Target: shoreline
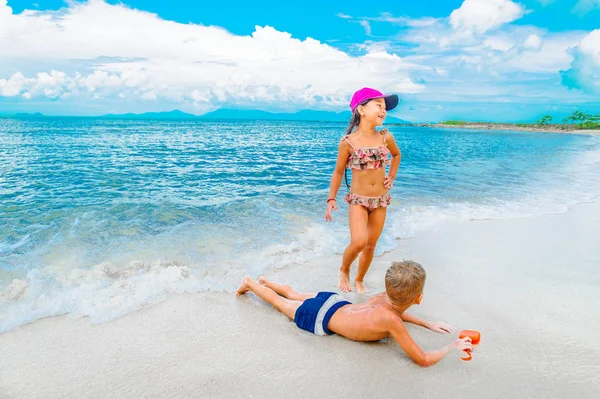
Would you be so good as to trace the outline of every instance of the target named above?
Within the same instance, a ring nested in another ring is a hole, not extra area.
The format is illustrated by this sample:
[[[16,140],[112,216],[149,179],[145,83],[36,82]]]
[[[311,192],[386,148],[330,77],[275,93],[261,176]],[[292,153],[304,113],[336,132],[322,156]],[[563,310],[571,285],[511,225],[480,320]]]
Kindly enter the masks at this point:
[[[417,343],[428,351],[449,343],[462,328],[482,331],[482,341],[469,363],[462,362],[455,351],[429,370],[414,365],[392,339],[375,343],[356,343],[337,336],[318,337],[301,330],[282,315],[250,294],[236,299],[231,291],[175,295],[155,305],[102,324],[91,324],[88,319],[63,316],[45,318],[0,335],[0,398],[114,397],[126,398],[143,397],[339,397],[344,395],[384,397],[394,393],[416,398],[479,397],[591,397],[600,390],[597,361],[600,345],[595,333],[600,323],[589,303],[598,303],[600,249],[594,239],[600,234],[600,201],[572,206],[567,212],[527,218],[458,222],[405,241],[401,247],[376,258],[364,282],[374,295],[383,289],[383,276],[391,260],[410,259],[422,262],[428,274],[424,302],[410,311],[419,317],[451,323],[456,331],[447,336],[410,325],[406,326]],[[299,291],[337,290],[337,256],[269,271],[268,278],[290,284]],[[343,295],[353,302],[363,302],[367,297],[352,293]]]
[[[440,124],[426,123],[404,124],[391,124],[389,125],[402,126],[410,126],[431,128],[454,129],[479,130],[490,130],[513,131],[526,132],[545,133],[568,134],[590,135],[595,136],[600,135],[600,130],[596,129],[579,129],[575,128],[569,129],[564,127],[567,125],[559,125],[555,126],[551,125],[537,126],[519,126],[515,124],[493,123],[473,123],[467,122],[464,124]]]

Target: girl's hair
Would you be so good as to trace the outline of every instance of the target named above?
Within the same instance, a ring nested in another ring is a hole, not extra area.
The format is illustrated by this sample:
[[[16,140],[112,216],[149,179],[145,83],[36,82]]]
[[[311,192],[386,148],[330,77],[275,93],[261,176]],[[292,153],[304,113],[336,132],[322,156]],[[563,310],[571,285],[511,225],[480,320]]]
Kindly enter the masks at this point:
[[[367,104],[370,100],[366,100],[358,105],[354,110],[351,117],[349,124],[346,131],[346,136],[349,136],[358,126],[360,122],[361,117],[359,112],[358,111],[358,106],[363,106]],[[350,188],[350,184],[348,183],[347,172],[347,167],[344,171],[344,175],[345,183],[347,187],[348,191]]]
[[[348,126],[346,132],[346,136],[350,135],[358,126],[360,122],[360,115],[358,111],[358,107],[356,107],[351,116],[351,118]],[[363,104],[359,104],[362,105],[366,104],[366,102]]]

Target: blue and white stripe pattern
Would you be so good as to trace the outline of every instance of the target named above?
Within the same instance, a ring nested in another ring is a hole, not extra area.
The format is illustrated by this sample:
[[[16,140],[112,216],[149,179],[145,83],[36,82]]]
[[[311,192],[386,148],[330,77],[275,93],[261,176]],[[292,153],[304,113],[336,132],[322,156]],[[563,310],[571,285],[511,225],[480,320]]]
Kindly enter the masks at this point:
[[[327,327],[330,320],[334,313],[340,308],[350,303],[337,293],[329,292],[319,292],[316,297],[307,300],[297,309],[294,320],[298,327],[305,330],[320,336],[333,334]]]
[[[331,334],[331,332],[327,329],[327,325],[332,315],[332,313],[326,320],[326,316],[333,307],[337,304],[343,302],[350,303],[338,294],[335,294],[330,296],[319,310],[316,319],[314,329],[314,334],[323,336],[321,335]],[[337,306],[336,309],[341,306]]]

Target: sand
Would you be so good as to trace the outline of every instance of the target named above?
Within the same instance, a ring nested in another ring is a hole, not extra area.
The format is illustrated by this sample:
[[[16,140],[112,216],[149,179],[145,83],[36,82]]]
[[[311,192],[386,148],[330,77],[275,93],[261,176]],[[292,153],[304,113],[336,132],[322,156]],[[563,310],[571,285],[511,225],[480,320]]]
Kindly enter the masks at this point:
[[[93,325],[85,318],[74,319],[64,316],[44,319],[0,335],[0,398],[277,398],[336,397],[481,398],[594,398],[600,391],[600,319],[597,312],[600,295],[600,203],[576,205],[565,214],[509,220],[456,223],[414,239],[401,241],[399,249],[376,258],[365,282],[374,292],[383,289],[383,277],[390,260],[409,258],[422,262],[428,272],[424,302],[411,311],[422,318],[449,322],[457,329],[479,329],[483,337],[470,362],[463,362],[456,351],[431,368],[422,368],[411,362],[393,340],[377,343],[356,343],[337,336],[318,337],[298,329],[291,321],[250,294],[236,299],[232,292],[190,294],[171,297],[162,303],[106,323]],[[290,283],[302,291],[335,289],[338,259],[333,258],[307,264],[289,266],[269,274],[271,279]],[[442,335],[409,325],[415,340],[425,349],[435,349],[452,341],[457,334]],[[349,299],[361,302],[365,297],[350,293]]]

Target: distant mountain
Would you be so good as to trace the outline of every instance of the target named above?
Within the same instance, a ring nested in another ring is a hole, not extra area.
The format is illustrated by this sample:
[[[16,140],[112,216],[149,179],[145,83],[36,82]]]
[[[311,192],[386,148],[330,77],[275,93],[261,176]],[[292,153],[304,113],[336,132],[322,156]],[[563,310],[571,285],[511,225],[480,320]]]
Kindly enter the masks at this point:
[[[20,113],[14,114],[14,117],[19,118],[35,118],[44,117],[46,116],[39,112],[37,113]]]
[[[340,113],[324,111],[304,110],[294,113],[279,113],[257,110],[224,109],[220,109],[199,116],[178,110],[166,112],[151,112],[136,114],[132,113],[120,114],[108,114],[94,118],[107,119],[132,120],[252,120],[307,121],[340,122],[349,122],[351,115],[350,111],[338,112]],[[40,113],[18,113],[9,117],[22,118],[36,118],[49,117]],[[407,123],[411,123],[392,116],[386,117],[386,124]]]
[[[349,122],[352,112],[348,111],[338,113],[325,111],[302,110],[295,113],[275,113],[266,111],[254,110],[220,109],[200,116],[201,119],[219,119],[250,120],[271,120],[304,121],[320,121],[343,122]],[[401,119],[390,116],[386,117],[386,123],[411,123]]]
[[[153,112],[138,114],[111,114],[100,117],[106,119],[145,119],[178,120],[196,119],[207,120],[273,120],[296,121],[321,121],[344,122],[349,121],[351,114],[349,111],[337,113],[333,112],[321,111],[304,110],[294,113],[276,113],[258,110],[221,109],[198,116],[177,110],[166,112]],[[386,119],[386,123],[411,123],[389,115]]]
[[[172,120],[193,119],[197,119],[198,116],[178,110],[174,110],[169,112],[152,112],[137,114],[130,113],[124,114],[110,114],[99,117],[105,119],[151,119]]]

